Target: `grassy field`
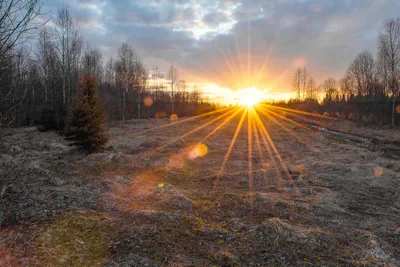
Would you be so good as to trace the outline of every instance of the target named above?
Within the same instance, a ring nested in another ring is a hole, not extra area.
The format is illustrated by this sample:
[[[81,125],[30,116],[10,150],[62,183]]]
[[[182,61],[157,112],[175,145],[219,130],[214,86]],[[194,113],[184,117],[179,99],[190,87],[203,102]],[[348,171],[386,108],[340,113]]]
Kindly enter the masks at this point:
[[[55,133],[41,133],[32,128],[18,129],[2,133],[2,142],[0,146],[0,265],[5,266],[399,266],[400,259],[400,164],[397,159],[388,157],[383,151],[327,137],[322,133],[302,127],[287,120],[272,118],[266,115],[230,111],[194,119],[182,119],[171,121],[167,119],[135,120],[113,126],[110,130],[111,141],[104,152],[87,155],[71,147]]]

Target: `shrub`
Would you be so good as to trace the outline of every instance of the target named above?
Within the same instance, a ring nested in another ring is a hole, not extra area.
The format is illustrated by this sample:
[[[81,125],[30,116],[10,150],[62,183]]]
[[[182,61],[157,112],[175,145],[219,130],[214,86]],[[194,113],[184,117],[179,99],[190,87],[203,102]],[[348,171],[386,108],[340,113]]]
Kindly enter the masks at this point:
[[[38,121],[36,121],[34,122],[39,124],[39,125],[38,129],[41,131],[55,130],[59,130],[59,125],[57,122],[56,116],[55,115],[55,111],[52,107],[48,106],[44,106],[41,110],[40,113],[40,117]]]

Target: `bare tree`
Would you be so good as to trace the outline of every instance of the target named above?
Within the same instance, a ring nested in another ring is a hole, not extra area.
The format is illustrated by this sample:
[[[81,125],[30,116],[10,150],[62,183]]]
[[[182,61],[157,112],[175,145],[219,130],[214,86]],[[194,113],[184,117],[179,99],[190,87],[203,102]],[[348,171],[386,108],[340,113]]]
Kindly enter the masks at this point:
[[[63,81],[62,69],[57,56],[56,44],[54,38],[53,31],[43,28],[40,33],[36,51],[36,57],[40,88],[36,94],[36,99],[42,103],[36,109],[36,111],[42,113],[46,121],[44,128],[62,128],[65,122],[66,108],[64,104],[63,92],[60,87]]]
[[[49,81],[52,74],[51,71],[51,61],[53,58],[54,53],[53,48],[48,31],[44,28],[40,33],[40,35],[37,47],[37,55],[39,72],[40,78],[43,84],[44,94],[44,101],[46,105],[51,97],[50,88],[51,86]]]
[[[138,95],[138,100],[137,104],[138,112],[138,117],[140,120],[141,116],[141,96],[145,89],[147,85],[148,73],[142,62],[137,58],[137,61],[135,62],[134,85]]]
[[[28,67],[29,61],[27,58],[27,51],[22,47],[14,52],[8,57],[7,64],[7,68],[1,72],[2,83],[0,89],[0,107],[1,119],[5,125],[11,126],[15,126],[19,124],[19,119],[22,117],[18,112],[23,103],[26,101],[28,93],[27,81]]]
[[[299,67],[298,70],[297,68],[293,77],[293,91],[295,91],[297,100],[298,99],[299,101],[301,97],[302,80],[302,76],[303,76],[301,67],[300,69]]]
[[[103,62],[102,55],[99,49],[93,48],[92,48],[88,45],[87,45],[83,55],[81,64],[82,72],[86,74],[89,73],[95,78],[98,84],[101,84],[103,76]]]
[[[131,46],[124,42],[121,47],[118,51],[118,59],[116,63],[116,69],[117,79],[118,83],[122,90],[122,119],[126,122],[126,111],[127,95],[132,94],[134,90],[137,94],[138,101],[137,104],[138,112],[138,116],[140,119],[141,99],[141,94],[144,90],[146,86],[148,77],[147,71],[143,64],[140,60]]]
[[[389,89],[389,85],[391,77],[389,69],[387,62],[385,62],[385,57],[381,55],[381,51],[379,51],[378,54],[378,61],[376,65],[376,71],[377,77],[379,81],[384,88],[384,93],[387,95],[391,94],[391,90]]]
[[[159,69],[160,68],[156,67],[154,68],[153,69],[151,75],[152,84],[151,89],[155,94],[155,98],[157,99],[159,86]]]
[[[354,88],[353,79],[347,75],[339,81],[340,91],[343,96],[347,98],[351,95],[355,94],[354,93]]]
[[[128,43],[123,43],[121,47],[118,50],[118,60],[116,63],[116,69],[117,79],[118,83],[121,88],[121,101],[122,113],[121,111],[123,121],[126,121],[126,96],[131,89],[133,83],[134,67],[135,69],[134,63],[136,59],[136,55],[132,47],[127,44]]]
[[[174,67],[173,63],[169,69],[168,76],[170,80],[171,90],[171,96],[172,110],[172,114],[176,113],[175,112],[175,104],[174,88],[177,83],[178,83],[179,77],[178,69]]]
[[[42,5],[40,0],[2,0],[0,3],[0,62],[9,51],[15,46],[26,40],[26,38],[31,37],[40,26],[44,25],[46,21],[34,22],[35,18],[41,15],[41,9]]]
[[[295,91],[296,95],[297,100],[306,99],[308,96],[308,87],[310,84],[310,78],[311,78],[308,74],[307,70],[304,66],[304,68],[297,68],[293,77],[293,91]]]
[[[306,97],[309,99],[317,99],[318,97],[318,92],[316,84],[313,78],[310,76],[307,81],[307,88]]]
[[[87,46],[82,54],[83,43],[80,33],[79,23],[72,16],[68,7],[61,8],[57,13],[53,27],[43,28],[39,31],[39,37],[36,41],[36,48],[29,51],[21,43],[35,33],[36,27],[44,21],[38,17],[41,5],[39,0],[0,0],[0,125],[18,126],[29,125],[37,123],[44,127],[40,129],[62,129],[74,103],[77,90],[79,72],[90,73],[95,76],[99,86],[99,95],[113,120],[132,118],[137,109],[137,116],[141,118],[141,100],[142,96],[151,97],[160,103],[154,103],[151,113],[153,117],[159,113],[163,114],[172,101],[172,111],[187,115],[197,114],[199,109],[205,110],[214,108],[212,104],[204,102],[204,98],[198,91],[190,92],[186,90],[186,84],[183,80],[179,81],[177,69],[171,66],[169,77],[171,81],[167,81],[157,68],[154,72],[154,85],[156,92],[148,91],[148,75],[147,70],[131,46],[125,44],[119,49],[117,60],[110,59],[103,68],[102,55],[98,49]],[[170,86],[173,93],[162,90]],[[179,102],[179,106],[175,106],[175,102]],[[179,93],[174,94],[177,88]]]
[[[383,31],[379,34],[379,61],[380,67],[386,78],[388,82],[386,86],[388,87],[392,97],[392,128],[396,127],[395,126],[395,99],[397,92],[398,94],[400,71],[400,18],[395,19],[391,19],[385,22]]]
[[[364,51],[358,55],[352,63],[350,67],[347,72],[347,77],[357,90],[357,94],[360,95],[373,97],[375,94],[374,86],[375,84],[375,65],[373,56],[369,51]]]
[[[46,21],[38,19],[41,14],[41,9],[42,5],[40,0],[1,0],[0,3],[0,121],[7,125],[18,125],[17,120],[22,118],[17,113],[22,107],[22,103],[27,101],[27,91],[29,83],[27,83],[25,79],[32,68],[32,59],[29,58],[29,53],[23,47],[24,41],[35,36],[40,26],[44,25]]]
[[[111,121],[116,120],[120,118],[120,108],[121,102],[118,96],[120,92],[117,88],[117,83],[118,85],[117,79],[115,59],[112,57],[108,59],[105,65],[104,71],[103,84],[100,88],[100,96],[104,103],[106,112],[108,113],[108,117]]]
[[[336,80],[332,78],[327,78],[329,79],[324,80],[322,84],[321,85],[322,90],[325,92],[325,98],[327,101],[331,101],[332,100],[338,96],[337,84]]]
[[[82,40],[80,34],[80,27],[78,22],[72,18],[69,8],[65,6],[58,11],[55,30],[54,34],[55,38],[57,59],[61,69],[62,79],[62,98],[64,109],[72,106],[75,96],[77,88],[78,77],[80,58],[82,47]]]
[[[301,76],[302,89],[303,95],[303,99],[306,99],[308,77],[307,69],[305,67],[302,69]]]

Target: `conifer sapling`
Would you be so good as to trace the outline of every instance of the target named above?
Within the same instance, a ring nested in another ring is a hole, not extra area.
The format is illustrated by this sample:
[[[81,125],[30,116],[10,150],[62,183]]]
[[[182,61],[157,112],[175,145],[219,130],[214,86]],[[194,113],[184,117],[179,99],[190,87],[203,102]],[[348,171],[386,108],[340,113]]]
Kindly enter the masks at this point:
[[[80,77],[79,84],[75,106],[72,110],[72,114],[70,122],[70,131],[67,136],[67,139],[73,141],[73,144],[80,146],[85,149],[91,151],[101,147],[107,143],[108,139],[104,129],[105,115],[104,107],[100,101],[97,90],[97,83],[94,77],[90,74],[86,74],[85,76]]]

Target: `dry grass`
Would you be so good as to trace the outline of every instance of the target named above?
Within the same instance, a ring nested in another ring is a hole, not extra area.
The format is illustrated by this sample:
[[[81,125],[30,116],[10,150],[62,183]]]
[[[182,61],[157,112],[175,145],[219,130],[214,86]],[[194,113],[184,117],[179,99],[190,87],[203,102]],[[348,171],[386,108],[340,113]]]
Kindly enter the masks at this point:
[[[53,223],[39,231],[38,236],[38,245],[36,252],[37,262],[39,266],[104,266],[107,260],[107,254],[108,246],[104,234],[104,230],[101,226],[101,221],[105,219],[100,216],[75,213],[70,213],[59,218]]]
[[[311,134],[299,128],[288,125],[311,149],[282,133],[276,125],[264,122],[287,168],[280,166],[276,169],[264,146],[262,160],[254,147],[252,171],[248,171],[247,130],[242,130],[222,175],[217,175],[234,132],[237,121],[206,142],[208,153],[203,157],[188,159],[188,150],[214,129],[212,125],[183,140],[176,138],[201,124],[192,121],[183,127],[164,128],[162,132],[151,132],[134,137],[134,133],[161,123],[150,121],[138,125],[132,122],[117,128],[108,151],[88,156],[79,155],[76,151],[55,155],[50,148],[39,152],[35,151],[35,134],[24,148],[41,157],[40,168],[30,172],[24,168],[19,168],[20,175],[14,175],[15,183],[22,182],[31,187],[4,191],[9,202],[1,207],[5,215],[16,214],[17,221],[8,221],[8,226],[0,231],[0,252],[1,264],[8,266],[227,266],[385,266],[398,266],[400,259],[399,226],[399,207],[400,178],[396,169],[397,163],[378,154],[353,145],[336,142],[315,133]],[[11,156],[18,166],[23,155],[10,155],[11,143],[1,151],[3,158]],[[26,166],[35,166],[35,159],[26,156]],[[50,216],[44,216],[39,210],[49,210]],[[14,168],[7,167],[7,172],[12,172]]]

